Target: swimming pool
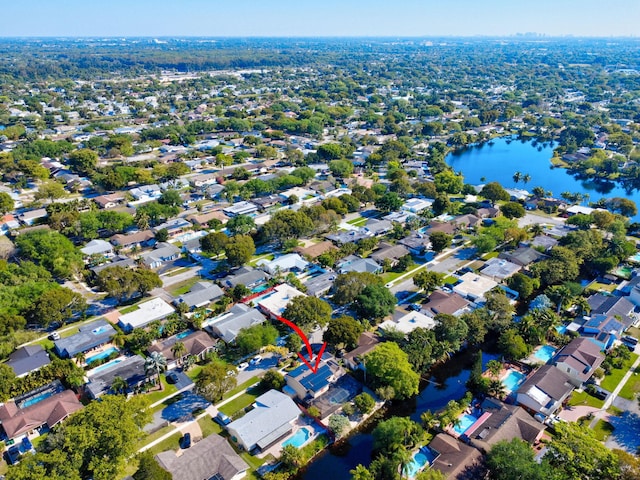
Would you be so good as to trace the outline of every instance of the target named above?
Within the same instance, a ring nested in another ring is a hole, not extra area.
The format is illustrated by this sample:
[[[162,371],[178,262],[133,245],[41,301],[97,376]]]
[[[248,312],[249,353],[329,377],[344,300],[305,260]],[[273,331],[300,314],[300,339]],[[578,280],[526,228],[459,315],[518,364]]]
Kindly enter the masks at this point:
[[[195,332],[192,330],[187,330],[185,331],[180,333],[176,335],[176,339],[179,340],[180,340],[190,335]]]
[[[546,363],[555,355],[556,349],[549,345],[545,345],[541,347],[534,353],[534,357]]]
[[[92,370],[89,374],[93,375],[94,374],[112,367],[123,361],[123,359],[121,358],[117,358],[113,360],[97,367]]]
[[[251,289],[251,292],[255,294],[256,293],[260,293],[268,289],[270,287],[266,284],[261,284],[263,285],[259,285]]]
[[[112,354],[119,351],[116,347],[112,347],[100,353],[93,356],[87,358],[86,360],[86,364],[88,365],[98,360],[104,359],[108,357]]]
[[[44,400],[65,390],[64,386],[57,380],[36,390],[34,394],[28,393],[21,397],[16,397],[16,404],[21,408],[25,408],[36,404]]]
[[[517,391],[521,383],[523,383],[527,376],[522,373],[512,369],[510,369],[508,373],[502,380],[503,385],[504,385],[507,392],[510,393]]]
[[[560,334],[565,334],[567,330],[567,326],[565,325],[555,326],[556,331]]]
[[[636,253],[636,254],[630,257],[629,258],[630,261],[634,261],[635,262],[640,263],[640,253]]]
[[[435,456],[431,454],[429,450],[423,448],[417,453],[412,457],[412,461],[404,467],[403,472],[407,478],[414,478],[426,465],[430,464],[434,460]]]
[[[458,422],[453,428],[455,432],[459,435],[463,434],[476,422],[477,418],[470,414],[465,414],[461,417],[460,417]]]
[[[285,447],[289,445],[292,445],[298,448],[302,447],[312,436],[312,432],[306,427],[301,427],[293,436],[282,443],[282,447]]]
[[[109,330],[110,326],[106,325],[103,325],[92,330],[91,333],[94,335],[98,335],[105,332]]]

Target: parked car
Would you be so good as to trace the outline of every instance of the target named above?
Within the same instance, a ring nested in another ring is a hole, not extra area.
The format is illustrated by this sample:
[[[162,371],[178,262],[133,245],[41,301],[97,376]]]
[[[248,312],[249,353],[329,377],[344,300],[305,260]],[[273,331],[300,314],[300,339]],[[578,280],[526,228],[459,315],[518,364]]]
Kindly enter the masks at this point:
[[[22,444],[23,448],[25,451],[29,451],[33,449],[34,448],[31,442],[28,437],[24,436],[22,440]]]
[[[174,384],[178,382],[178,377],[176,373],[177,372],[171,372],[167,374],[166,375],[166,381],[171,384]]]
[[[608,394],[606,391],[598,388],[594,393],[593,395],[597,398],[601,400],[605,400],[607,398]]]
[[[421,305],[413,303],[413,304],[408,305],[407,309],[410,311],[418,311],[421,309]]]
[[[20,456],[21,454],[18,446],[14,445],[9,448],[5,453],[5,458],[8,464],[10,465],[14,465],[19,462]]]
[[[249,364],[247,362],[243,362],[239,364],[238,367],[239,370],[243,370],[247,368],[248,368]]]
[[[56,341],[54,340],[58,340],[61,338],[60,335],[57,331],[53,331],[48,337],[50,340]]]
[[[635,338],[630,336],[623,336],[621,339],[622,343],[626,346],[631,350],[634,350],[638,343],[638,339]]]
[[[252,365],[256,365],[260,363],[263,359],[264,358],[260,355],[256,355],[252,360],[251,358],[250,364]]]
[[[221,412],[218,412],[214,419],[216,422],[223,426],[229,425],[228,424],[232,421],[230,417],[229,417],[225,414]]]
[[[190,448],[191,444],[191,434],[187,432],[184,435],[182,438],[181,443],[181,448],[184,449]]]

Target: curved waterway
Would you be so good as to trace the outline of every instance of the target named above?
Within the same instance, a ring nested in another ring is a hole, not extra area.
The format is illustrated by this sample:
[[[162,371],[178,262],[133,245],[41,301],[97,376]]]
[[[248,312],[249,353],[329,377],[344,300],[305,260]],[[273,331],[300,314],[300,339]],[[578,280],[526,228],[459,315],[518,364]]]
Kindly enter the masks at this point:
[[[572,174],[566,169],[552,166],[550,159],[552,158],[554,145],[550,142],[544,143],[528,139],[518,139],[514,137],[502,137],[483,144],[470,147],[450,153],[446,158],[446,162],[457,172],[464,174],[465,183],[474,185],[496,181],[506,188],[517,188],[531,191],[535,186],[540,186],[559,199],[562,192],[589,194],[589,201],[594,202],[602,198],[621,197],[632,199],[640,208],[640,194],[638,190],[627,191],[617,182],[595,179],[582,179]],[[530,176],[530,181],[526,184],[521,181],[517,184],[512,177],[516,171]],[[640,214],[631,220],[639,223]]]

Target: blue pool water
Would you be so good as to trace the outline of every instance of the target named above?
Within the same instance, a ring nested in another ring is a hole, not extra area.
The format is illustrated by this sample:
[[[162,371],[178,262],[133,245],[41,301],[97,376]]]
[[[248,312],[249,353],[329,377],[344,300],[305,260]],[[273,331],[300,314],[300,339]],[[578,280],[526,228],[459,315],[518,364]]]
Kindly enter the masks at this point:
[[[91,373],[94,374],[107,369],[123,361],[121,358],[117,358],[100,366],[99,366],[94,369],[93,369]]]
[[[100,353],[93,356],[87,358],[86,360],[86,364],[88,365],[95,361],[103,359],[108,357],[112,354],[119,351],[116,347],[112,347]]]
[[[534,354],[534,357],[546,363],[552,358],[556,351],[556,349],[549,345],[544,345],[537,350]]]
[[[629,257],[629,260],[640,263],[640,253],[637,253],[631,257]]]
[[[292,445],[299,448],[307,442],[313,433],[306,427],[301,427],[293,436],[282,443],[282,448],[288,445]]]
[[[261,284],[263,285],[259,285],[251,289],[251,292],[255,294],[255,293],[259,293],[264,291],[270,287],[266,284]]]
[[[420,452],[416,453],[413,457],[411,462],[406,466],[403,471],[407,478],[413,478],[427,465],[431,464],[435,458],[435,457],[429,448],[423,448]]]
[[[502,379],[502,382],[505,387],[506,391],[509,393],[517,391],[517,390],[521,383],[523,383],[526,378],[525,375],[515,370],[510,370],[506,377]]]
[[[43,400],[52,396],[58,392],[52,391],[50,390],[30,398],[22,403],[21,408],[25,408],[33,405],[38,403]]]
[[[567,326],[565,325],[561,325],[556,327],[555,327],[557,332],[560,334],[565,334],[565,333],[567,330]]]
[[[193,330],[187,330],[185,331],[180,333],[176,335],[176,339],[178,339],[179,340],[184,338],[193,333]]]
[[[466,414],[459,418],[458,424],[454,426],[454,431],[460,435],[464,434],[469,427],[475,423],[477,419],[474,415]]]

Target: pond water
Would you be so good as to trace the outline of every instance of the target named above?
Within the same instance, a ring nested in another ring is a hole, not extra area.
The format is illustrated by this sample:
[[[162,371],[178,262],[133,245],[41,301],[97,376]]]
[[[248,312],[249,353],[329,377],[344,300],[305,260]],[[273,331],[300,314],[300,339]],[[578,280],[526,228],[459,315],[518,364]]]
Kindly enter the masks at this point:
[[[420,415],[427,409],[434,411],[441,409],[451,400],[460,400],[466,392],[466,382],[470,375],[470,369],[473,365],[474,353],[469,351],[465,351],[454,356],[445,363],[433,368],[430,377],[421,386],[421,391],[418,396],[404,402],[395,403],[392,407],[388,409],[385,418],[393,416],[408,416],[416,422],[420,422]],[[373,444],[371,432],[375,427],[375,423],[370,423],[365,430],[352,436],[346,441],[336,446],[332,446],[324,452],[302,472],[296,477],[305,480],[326,480],[327,472],[331,472],[331,480],[350,480],[352,475],[348,472],[359,464],[367,466],[372,460],[371,455]],[[496,359],[500,356],[483,352],[483,369],[489,360]]]
[[[588,194],[591,202],[604,198],[623,197],[633,200],[640,206],[640,194],[639,190],[627,191],[618,183],[600,180],[581,179],[569,173],[567,169],[552,166],[550,161],[555,145],[549,142],[543,143],[525,139],[521,140],[513,137],[494,138],[493,144],[487,143],[452,152],[446,158],[447,163],[457,172],[461,172],[465,178],[465,183],[474,185],[496,181],[506,188],[516,188],[528,190],[540,185],[558,199],[563,192]],[[512,179],[515,172],[531,175],[530,181],[525,185],[521,180],[518,184]],[[640,214],[631,220],[640,222]]]

